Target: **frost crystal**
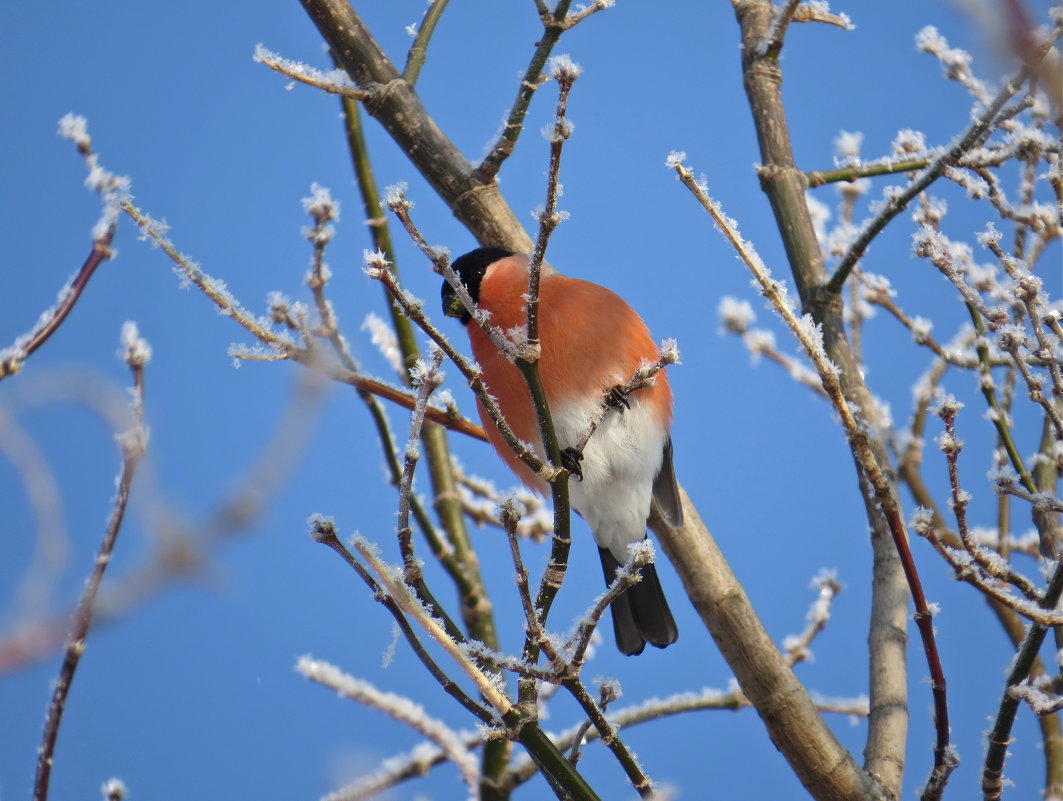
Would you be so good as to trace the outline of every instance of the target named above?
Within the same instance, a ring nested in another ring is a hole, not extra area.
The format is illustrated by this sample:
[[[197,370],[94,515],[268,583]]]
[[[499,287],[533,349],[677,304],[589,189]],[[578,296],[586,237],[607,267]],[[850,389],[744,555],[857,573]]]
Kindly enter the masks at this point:
[[[571,81],[577,79],[581,73],[581,69],[580,65],[572,61],[571,57],[567,54],[560,54],[552,57],[548,64],[548,69],[555,80],[566,80]]]
[[[850,132],[842,130],[834,141],[836,160],[841,165],[858,163],[863,139],[863,133],[859,132]]]
[[[116,778],[112,778],[104,782],[100,788],[104,801],[121,801],[127,796],[128,792],[126,785],[121,779]]]
[[[332,198],[328,188],[313,182],[310,189],[312,195],[302,198],[303,207],[306,212],[320,222],[331,220],[338,221],[340,208],[339,203]]]
[[[88,149],[91,145],[91,140],[87,132],[87,121],[85,117],[81,115],[76,115],[71,112],[63,116],[59,121],[59,135],[74,142],[81,149]]]
[[[121,331],[121,339],[122,347],[118,355],[132,367],[142,367],[147,364],[151,357],[151,348],[148,342],[140,336],[137,324],[132,321],[126,321],[123,325]]]
[[[674,169],[682,165],[688,155],[683,151],[672,150],[667,156],[665,164],[670,169]]]
[[[725,330],[732,333],[743,333],[748,330],[749,325],[755,322],[756,316],[749,302],[725,295],[720,301],[717,308],[717,313],[720,318]]]
[[[403,360],[397,337],[392,327],[374,312],[370,312],[362,323],[361,330],[369,332],[371,341],[378,349],[396,373],[403,374]]]
[[[892,149],[895,154],[900,155],[906,155],[925,152],[927,148],[925,136],[922,132],[911,129],[903,129],[899,130],[892,144]]]

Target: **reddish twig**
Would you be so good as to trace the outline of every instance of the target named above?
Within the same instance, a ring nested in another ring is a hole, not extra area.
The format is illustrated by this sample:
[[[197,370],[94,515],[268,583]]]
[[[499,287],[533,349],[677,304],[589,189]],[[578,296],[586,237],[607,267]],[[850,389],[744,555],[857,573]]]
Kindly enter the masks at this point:
[[[83,293],[90,279],[100,264],[111,256],[110,243],[116,230],[112,226],[101,240],[94,241],[92,249],[79,271],[70,284],[61,294],[61,301],[53,310],[50,319],[33,330],[25,344],[15,343],[8,351],[9,355],[0,360],[0,380],[19,372],[24,361],[50,338],[66,319]]]

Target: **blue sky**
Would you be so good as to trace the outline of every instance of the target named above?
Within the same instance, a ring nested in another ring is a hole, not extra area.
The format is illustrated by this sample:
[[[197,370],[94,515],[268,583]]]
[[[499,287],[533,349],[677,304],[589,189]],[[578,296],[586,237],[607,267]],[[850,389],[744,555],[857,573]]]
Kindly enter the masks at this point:
[[[815,573],[834,568],[846,588],[800,677],[817,693],[847,697],[865,693],[870,550],[845,439],[823,403],[770,364],[754,365],[737,339],[720,336],[716,308],[724,295],[748,299],[788,353],[794,345],[749,287],[749,275],[663,162],[679,149],[779,277],[789,275],[768,206],[755,178],[756,140],[741,84],[737,27],[729,3],[675,2],[664,7],[624,0],[565,34],[558,48],[584,67],[568,107],[576,129],[564,152],[562,207],[572,215],[553,237],[549,258],[561,271],[607,285],[635,305],[658,338],[676,337],[685,358],[669,373],[676,399],[676,469],[775,640],[802,629]],[[361,273],[361,251],[369,245],[334,97],[288,82],[251,59],[255,44],[327,68],[318,33],[297,3],[111,2],[104,4],[5,4],[0,10],[0,65],[4,73],[0,199],[6,254],[0,303],[0,345],[29,329],[87,254],[100,201],[83,187],[84,168],[71,145],[54,134],[61,115],[83,113],[103,164],[130,179],[138,205],[172,225],[171,238],[257,312],[273,289],[307,301],[302,279],[310,256],[300,201],[318,181],[342,203],[342,218],[327,257],[335,276],[329,293],[364,370],[387,377],[389,368],[359,328],[368,312],[385,313],[379,288]],[[392,638],[392,622],[342,563],[307,537],[305,519],[316,511],[394,551],[395,497],[386,482],[371,422],[356,397],[338,386],[301,414],[311,433],[275,465],[290,475],[249,529],[204,554],[202,569],[153,593],[136,608],[92,632],[58,742],[52,798],[92,797],[105,778],[121,776],[138,800],[201,797],[315,798],[420,740],[404,727],[303,680],[292,668],[303,653],[326,659],[384,689],[407,693],[456,727],[472,724],[430,681],[403,642],[389,668],[380,661]],[[135,319],[154,349],[145,391],[152,450],[107,581],[133,572],[159,541],[148,487],[190,526],[203,521],[259,461],[295,389],[301,368],[282,364],[232,365],[227,348],[249,338],[193,290],[180,290],[168,262],[123,220],[115,242],[119,257],[103,266],[66,324],[29,362],[22,376],[0,383],[0,410],[14,415],[51,465],[69,538],[69,553],[46,609],[64,609],[78,594],[108,514],[118,462],[110,430],[75,397],[107,381],[121,399],[127,371],[114,356],[122,322]],[[783,56],[784,90],[798,162],[805,169],[830,168],[840,131],[862,131],[865,157],[885,156],[898,129],[921,129],[931,145],[945,144],[968,124],[971,98],[912,44],[927,23],[973,54],[980,77],[994,81],[1009,70],[969,18],[949,4],[902,1],[843,5],[857,29],[794,25]],[[541,29],[531,3],[470,0],[447,8],[418,88],[435,120],[471,160],[479,159],[496,134]],[[653,778],[678,788],[681,797],[798,797],[802,791],[752,711],[696,713],[631,729],[626,737]],[[1012,651],[983,603],[920,540],[912,546],[934,602],[962,766],[953,779],[952,797],[974,792],[987,728]],[[677,645],[628,660],[603,647],[590,672],[620,679],[626,704],[683,690],[728,686],[730,672],[689,606],[670,566],[660,570],[682,633]],[[22,797],[28,790],[57,655],[0,676],[0,798]],[[865,266],[891,278],[907,311],[933,318],[944,340],[961,320],[952,289],[909,251],[912,223],[905,216],[875,243]],[[864,332],[869,383],[902,423],[929,355],[880,312]],[[16,469],[1,459],[0,632],[11,632],[25,616],[14,589],[32,561],[34,522]],[[460,254],[476,245],[377,126],[368,125],[379,186],[405,181],[427,239]],[[522,222],[543,202],[548,145],[540,135],[557,97],[549,86],[538,95],[517,152],[501,171],[502,191]],[[963,421],[974,514],[990,526],[995,502],[985,480],[991,435],[971,377],[953,374],[946,385],[971,405]],[[516,652],[522,634],[506,544],[495,529],[473,530],[503,631],[503,648]],[[911,728],[905,797],[926,778],[933,736],[923,653],[910,647]],[[561,629],[601,590],[597,558],[579,521],[571,571],[554,613]],[[382,47],[401,64],[422,2],[357,3]],[[1035,798],[1043,770],[1035,730],[1024,709],[1007,769],[1015,798]],[[434,310],[439,280],[394,226],[405,283]],[[994,212],[944,187],[952,235],[972,241]],[[604,798],[635,798],[611,756],[589,747],[583,765]],[[514,482],[485,445],[454,435],[454,451],[470,470],[506,486]],[[396,789],[393,799],[460,797],[452,767]],[[866,726],[836,717],[831,724],[858,759]],[[929,448],[926,475],[937,492],[948,486],[941,455]],[[572,706],[557,702],[544,726],[562,730],[575,719]],[[1051,297],[1061,297],[1060,271],[1044,273]],[[1034,450],[1036,432],[1019,424],[1023,453]],[[455,369],[447,383],[472,413]],[[869,198],[901,178],[875,178]],[[526,559],[539,570],[546,553],[530,547]],[[816,197],[834,208],[838,195],[827,186]],[[1058,242],[1044,262],[1059,265]],[[543,784],[523,796],[546,797]]]

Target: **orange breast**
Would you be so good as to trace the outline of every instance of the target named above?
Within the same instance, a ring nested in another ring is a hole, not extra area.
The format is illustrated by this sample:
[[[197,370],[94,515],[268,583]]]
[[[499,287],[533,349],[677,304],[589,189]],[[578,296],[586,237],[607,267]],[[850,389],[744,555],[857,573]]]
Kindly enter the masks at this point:
[[[541,277],[539,327],[543,351],[538,367],[550,408],[555,411],[580,398],[600,398],[607,388],[630,381],[643,359],[656,362],[659,350],[642,320],[618,295],[594,283],[551,273]],[[521,440],[540,447],[539,425],[522,374],[500,352],[473,321],[468,326],[473,354],[483,371],[483,378],[491,394],[497,398],[504,417]],[[504,331],[526,325],[527,267],[522,257],[510,257],[492,265],[481,283],[479,305],[491,313],[490,321]],[[666,428],[671,420],[671,394],[664,371],[657,374],[655,385],[636,391]],[[505,462],[526,484],[544,489],[543,484],[516,458],[481,408],[480,413],[488,438]],[[562,448],[575,443],[561,442]]]

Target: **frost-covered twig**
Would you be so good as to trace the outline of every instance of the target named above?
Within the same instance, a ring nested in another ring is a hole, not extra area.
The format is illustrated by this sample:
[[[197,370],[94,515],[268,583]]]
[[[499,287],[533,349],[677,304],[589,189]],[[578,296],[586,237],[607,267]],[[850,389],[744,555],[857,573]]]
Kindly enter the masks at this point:
[[[800,634],[787,636],[782,643],[785,651],[788,663],[792,666],[811,658],[810,644],[825,628],[830,616],[831,605],[834,599],[842,590],[842,586],[833,571],[823,570],[812,580],[812,586],[818,590],[819,596],[811,606],[806,616],[808,625]]]
[[[656,374],[668,366],[679,363],[680,356],[677,344],[674,339],[663,340],[659,349],[659,356],[656,362],[643,361],[630,380],[624,384],[608,389],[599,404],[598,408],[589,423],[586,431],[572,449],[582,454],[594,433],[611,410],[622,411],[616,403],[625,404],[627,396],[644,387],[653,386]]]
[[[179,252],[166,234],[168,227],[144,213],[129,200],[123,199],[120,208],[133,219],[140,229],[142,238],[149,240],[161,249],[173,263],[183,286],[195,285],[217,306],[220,313],[230,317],[262,343],[283,358],[296,358],[299,348],[287,334],[279,334],[272,330],[268,320],[258,318],[244,308],[229,291],[224,282],[204,272],[199,265],[189,257]]]
[[[489,317],[479,310],[461,279],[451,266],[447,250],[431,246],[412,219],[410,212],[413,204],[405,197],[405,184],[399,184],[388,189],[385,201],[387,207],[400,221],[412,240],[433,265],[433,270],[442,276],[451,287],[466,311],[497,348],[509,358],[517,358],[521,353],[519,346],[506,337],[504,333],[491,323]],[[383,269],[389,269],[390,265],[385,261]]]
[[[323,72],[300,62],[287,59],[269,50],[260,43],[256,45],[252,59],[294,80],[330,93],[357,100],[364,100],[368,95],[354,84],[342,69],[334,69],[327,72]]]
[[[547,173],[547,188],[545,205],[536,215],[539,225],[535,246],[530,257],[526,313],[526,343],[523,358],[530,362],[536,362],[541,356],[541,345],[538,326],[538,316],[540,301],[540,280],[549,239],[559,223],[565,218],[566,214],[557,210],[557,200],[559,193],[559,168],[564,143],[571,135],[573,126],[567,115],[567,105],[570,92],[581,71],[579,66],[566,55],[552,57],[549,67],[552,76],[558,85],[559,92],[553,125],[544,132],[550,144],[550,158]]]
[[[936,57],[941,63],[947,77],[958,82],[965,87],[982,106],[989,104],[989,92],[984,82],[975,77],[970,67],[971,57],[966,51],[958,48],[950,48],[947,41],[934,26],[929,25],[921,29],[916,38],[916,48]]]
[[[618,681],[613,680],[599,679],[599,696],[598,705],[603,713],[607,710],[608,705],[623,695]],[[581,752],[586,736],[592,725],[592,721],[588,718],[578,729],[573,739],[568,758],[574,764],[578,762],[581,756]]]
[[[563,671],[565,666],[557,650],[546,633],[543,620],[534,605],[529,591],[529,576],[521,555],[517,528],[520,518],[518,510],[512,501],[508,500],[501,505],[500,520],[506,533],[515,570],[517,591],[524,613],[526,629],[530,637],[534,639],[556,670]]]
[[[822,398],[827,397],[817,375],[804,364],[789,355],[778,350],[773,332],[767,329],[750,327],[756,318],[752,308],[748,301],[726,296],[721,299],[717,309],[724,331],[739,336],[755,361],[758,357],[763,356],[783,368],[791,378],[814,392]]]
[[[786,32],[791,22],[820,22],[830,24],[846,30],[853,30],[850,18],[844,13],[836,14],[831,12],[826,0],[810,0],[806,2],[799,0],[787,0],[779,8],[768,32],[759,45],[760,52],[770,56],[778,53],[782,46]]]
[[[444,355],[438,348],[433,348],[429,363],[419,363],[410,371],[419,385],[417,402],[411,415],[409,434],[404,452],[404,460],[399,486],[398,539],[403,562],[403,575],[405,583],[417,587],[422,581],[421,568],[413,549],[410,513],[414,473],[420,457],[419,443],[429,397],[442,383],[443,375],[440,369]]]
[[[597,801],[598,797],[583,778],[563,756],[534,720],[530,720],[509,698],[499,677],[487,674],[470,659],[465,648],[448,636],[441,623],[435,619],[400,579],[396,570],[382,562],[371,546],[363,540],[355,540],[354,547],[372,569],[390,601],[394,602],[404,615],[413,619],[439,644],[473,683],[483,698],[505,722],[516,738],[535,755],[540,767],[579,801]]]
[[[905,154],[901,156],[892,155],[850,164],[826,170],[814,170],[804,173],[810,189],[833,183],[855,181],[859,179],[919,170],[928,166],[941,154],[939,148],[922,154]],[[1021,146],[1021,141],[1010,145],[981,147],[966,153],[957,161],[957,166],[975,168],[999,166],[1008,160],[1016,157]],[[1059,147],[1056,143],[1045,147],[1046,152],[1059,153]],[[1013,109],[1009,108],[998,114],[998,121]]]
[[[1031,67],[1024,67],[1020,72],[1007,81],[987,108],[948,151],[939,156],[912,181],[906,189],[891,198],[882,209],[863,229],[850,246],[827,284],[828,291],[838,293],[855,265],[863,256],[870,243],[910,202],[942,175],[946,167],[960,159],[969,150],[980,145],[993,130],[998,115],[1010,98],[1016,94],[1031,75]],[[1041,49],[1042,55],[1049,50],[1059,34],[1059,28]]]
[[[1028,600],[1039,601],[1041,596],[1030,580],[1013,570],[1005,560],[976,544],[971,537],[967,519],[967,510],[971,495],[960,487],[958,459],[964,443],[955,434],[955,421],[961,404],[951,396],[945,395],[939,400],[938,413],[945,425],[945,431],[938,439],[938,443],[946,458],[952,498],[951,504],[957,523],[957,528],[963,547],[980,570],[995,580],[1006,582],[1016,587]]]
[[[646,701],[611,712],[608,718],[621,729],[685,713],[700,711],[734,711],[751,706],[738,689],[726,691],[713,688],[706,688],[700,691],[688,691]],[[429,743],[422,743],[409,751],[383,760],[379,771],[326,796],[322,801],[363,801],[406,780],[423,777],[430,769],[446,762],[447,758],[439,748]],[[869,712],[867,697],[849,699],[817,698],[816,705],[821,712],[866,718]],[[578,736],[588,743],[600,739],[600,734],[584,721],[550,737],[560,748],[567,751],[574,747]],[[533,777],[539,768],[532,759],[524,758],[517,762],[506,778],[506,787],[513,789]],[[467,748],[475,748],[483,742],[483,736],[478,733],[464,735],[461,740]]]
[[[552,51],[564,31],[580,20],[566,24],[572,0],[559,0],[552,12],[543,4],[538,8],[544,28],[530,62],[521,79],[515,99],[511,106],[498,138],[489,150],[487,155],[476,169],[476,177],[480,183],[490,183],[497,175],[503,163],[514,151],[522,130],[531,100],[535,92],[546,80],[543,72]],[[598,6],[600,2],[595,2],[592,6]],[[593,12],[587,12],[581,19]]]
[[[335,530],[334,520],[315,514],[309,521],[311,535],[314,540],[329,547],[345,561],[371,590],[374,598],[388,609],[416,655],[443,689],[482,722],[491,726],[498,725],[498,720],[491,711],[469,697],[456,682],[449,678],[427,651],[413,630],[406,615],[406,607],[400,604],[391,587],[398,589],[410,608],[416,607],[423,618],[430,618],[420,601],[413,597],[398,576],[388,584],[378,583],[372,575],[340,540]],[[444,632],[441,637],[457,650],[457,644]],[[436,633],[442,632],[442,624],[433,623]],[[363,550],[367,547],[362,543]],[[379,564],[379,559],[373,558]]]
[[[100,264],[114,255],[110,247],[116,230],[118,203],[129,195],[129,178],[117,176],[104,169],[99,163],[97,154],[93,152],[85,118],[75,114],[66,114],[59,122],[59,134],[74,142],[88,169],[86,186],[99,194],[103,202],[103,211],[92,232],[92,249],[77,273],[60,291],[55,305],[41,313],[32,330],[17,337],[11,346],[0,348],[0,379],[17,374],[27,358],[47,341],[63,323],[83,293],[89,281]]]
[[[1040,626],[1054,626],[1063,625],[1063,613],[1045,610],[1040,604],[1042,593],[1036,593],[1036,600],[1025,600],[1008,591],[1005,584],[971,557],[967,551],[952,547],[945,543],[941,533],[933,522],[934,514],[922,507],[916,511],[911,527],[919,535],[925,538],[953,570],[956,579],[972,585],[991,600]],[[983,555],[994,561],[1004,562],[1003,558],[983,550]]]
[[[135,323],[126,322],[122,330],[122,356],[133,375],[133,427],[118,438],[122,453],[122,465],[117,481],[117,491],[104,535],[96,556],[92,570],[76,607],[74,622],[58,678],[55,683],[45,722],[42,744],[39,750],[33,793],[33,801],[47,801],[58,732],[73,679],[85,649],[98,592],[111,558],[124,517],[134,476],[147,446],[147,433],[143,420],[143,370],[150,358],[150,346],[140,336]]]
[[[492,396],[488,393],[482,380],[479,367],[466,359],[453,347],[442,333],[432,324],[423,311],[423,302],[410,295],[400,286],[382,254],[365,252],[366,265],[366,272],[369,277],[381,282],[409,318],[425,332],[458,368],[509,446],[533,472],[547,481],[552,481],[559,470],[543,463],[530,448],[519,440],[506,421]]]
[[[91,251],[79,271],[59,292],[56,305],[43,312],[32,330],[17,337],[11,345],[0,349],[0,380],[19,373],[26,359],[50,338],[64,321],[80,298],[93,274],[102,262],[110,258],[112,253],[109,247],[114,231],[113,227],[100,239],[94,240]]]
[[[368,682],[348,675],[330,663],[304,656],[297,663],[297,671],[307,678],[332,689],[340,695],[379,711],[419,732],[438,746],[447,759],[456,766],[472,797],[476,797],[479,779],[479,769],[477,761],[458,734],[441,720],[427,714],[423,707],[406,697],[379,690]]]
[[[565,30],[572,28],[594,13],[613,7],[615,4],[615,0],[591,0],[593,1],[581,7],[577,7],[578,10],[574,13],[566,16],[561,24]]]
[[[829,359],[823,346],[822,331],[809,314],[798,318],[785,286],[776,280],[749,244],[741,237],[733,220],[725,216],[716,203],[710,199],[704,186],[698,182],[683,163],[684,154],[672,153],[667,163],[710,215],[718,228],[750,270],[761,291],[801,344],[819,375],[822,386],[837,413],[862,474],[870,484],[879,507],[887,523],[903,568],[916,610],[914,617],[920,633],[930,673],[935,709],[936,744],[931,783],[934,792],[924,798],[936,798],[955,765],[950,739],[945,679],[937,646],[932,617],[911,552],[906,531],[889,478],[875,455],[867,425],[859,421],[842,390],[836,365]]]
[[[518,535],[538,542],[553,532],[553,518],[541,497],[525,489],[518,490],[514,493],[504,494],[488,480],[469,475],[455,461],[454,474],[460,493],[463,512],[477,524],[488,524],[503,528],[498,512],[501,506],[508,500],[519,505],[517,529]]]
[[[933,155],[928,155],[899,159],[889,157],[847,165],[829,170],[811,171],[805,173],[810,189],[835,182],[852,182],[862,178],[904,172],[908,172],[926,167],[933,161]]]
[[[1007,676],[1000,704],[994,724],[988,735],[988,742],[982,775],[982,790],[985,801],[995,801],[1001,797],[1004,781],[1004,766],[1009,747],[1013,742],[1011,733],[1020,700],[1012,694],[1011,689],[1023,683],[1028,678],[1049,628],[1035,623],[1030,625],[1018,649]],[[1046,609],[1054,609],[1058,606],[1063,589],[1063,563],[1057,563],[1045,591],[1041,605]]]
[[[311,268],[306,277],[306,283],[311,290],[320,320],[320,333],[327,338],[343,367],[355,375],[360,371],[346,340],[340,332],[332,306],[324,292],[331,274],[324,260],[324,252],[334,233],[332,223],[339,218],[339,204],[332,197],[328,189],[315,183],[311,188],[311,195],[303,199],[304,208],[314,221],[314,225],[304,231],[313,248]],[[358,392],[367,406],[377,431],[393,482],[398,487],[402,481],[402,472],[388,418],[374,393],[358,387]],[[460,567],[454,564],[449,545],[443,541],[422,503],[415,497],[408,497],[408,504],[431,547],[433,552],[452,576],[460,572]],[[419,394],[411,409],[423,417],[429,417],[438,410],[421,403]],[[396,368],[409,379],[408,371],[402,370],[402,359],[396,356]],[[452,419],[461,419],[455,408],[447,406]],[[393,336],[393,332],[381,320],[380,324]],[[423,593],[427,591],[417,583]]]
[[[653,799],[653,783],[644,771],[636,758],[619,737],[619,726],[604,715],[604,709],[596,701],[579,679],[574,677],[566,679],[563,683],[583,709],[592,725],[599,735],[603,744],[609,749],[625,772],[629,781],[642,799]],[[612,684],[616,691],[602,694],[602,698],[611,700],[619,694],[619,684]],[[582,741],[587,735],[587,729],[577,731],[578,741]]]
[[[299,347],[290,336],[273,331],[267,319],[256,317],[244,308],[228,290],[223,282],[207,274],[190,258],[178,252],[174,244],[166,235],[164,226],[127,201],[123,201],[121,207],[141,227],[142,235],[159,246],[175,265],[175,270],[182,280],[195,285],[217,305],[220,313],[233,319],[269,349],[266,353],[270,358],[289,359],[322,372],[331,379],[374,394],[410,410],[416,405],[416,395],[348,369],[324,362],[314,350]],[[454,408],[444,409],[429,405],[426,411],[427,419],[451,429],[482,440],[484,435],[480,425],[456,415]],[[241,358],[253,358],[255,354],[237,352]]]
[[[1054,714],[1063,709],[1063,696],[1049,693],[1034,684],[1029,678],[1019,684],[1009,687],[1008,691],[1012,696],[1025,700],[1035,714],[1041,716]]]
[[[578,674],[586,659],[593,635],[602,617],[613,601],[642,578],[640,569],[645,566],[654,562],[655,553],[652,541],[647,538],[627,546],[628,553],[624,564],[619,567],[606,590],[599,595],[580,618],[575,631],[566,643],[566,648],[571,649],[570,668],[572,672]]]
[[[652,698],[635,705],[612,711],[608,718],[619,728],[624,728],[692,711],[724,710],[731,711],[748,708],[752,705],[737,688],[726,691],[708,687],[700,691],[676,693],[662,698]],[[865,696],[851,699],[818,699],[816,705],[820,711],[856,717],[867,717],[869,713],[868,700]],[[584,731],[581,723],[565,731],[551,736],[561,748],[570,748],[578,734],[585,731],[584,736],[588,742],[598,739],[600,735],[596,730]],[[517,763],[508,775],[506,787],[516,787],[535,775],[536,768],[533,762],[526,759]]]
[[[440,621],[431,614],[402,581],[401,572],[383,562],[369,543],[357,538],[353,543],[354,550],[370,567],[381,587],[406,616],[414,620],[451,658],[473,683],[483,698],[502,717],[513,711],[513,705],[494,676],[488,676],[468,657],[459,644],[452,639]]]
[[[1042,507],[1045,511],[1058,512],[1063,512],[1063,500],[1048,492],[1030,492],[1017,482],[1015,473],[1006,469],[1002,469],[995,472],[992,476],[995,482],[997,491],[1002,494],[1012,495],[1028,502],[1033,505]]]

